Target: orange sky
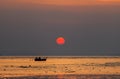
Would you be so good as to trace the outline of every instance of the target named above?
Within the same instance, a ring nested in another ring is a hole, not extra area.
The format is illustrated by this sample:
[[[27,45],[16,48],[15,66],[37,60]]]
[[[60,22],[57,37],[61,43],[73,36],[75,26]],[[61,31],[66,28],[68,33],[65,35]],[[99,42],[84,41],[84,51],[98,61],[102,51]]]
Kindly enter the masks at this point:
[[[107,4],[105,3],[109,4],[107,3],[113,3],[120,2],[120,0],[37,0],[37,3],[43,4],[47,4],[58,5],[88,5],[101,4],[105,4],[103,3]]]
[[[120,3],[120,0],[0,0],[0,3],[3,4],[38,4],[49,5],[53,5],[66,6],[74,6],[87,5],[95,5],[108,4],[113,4]]]

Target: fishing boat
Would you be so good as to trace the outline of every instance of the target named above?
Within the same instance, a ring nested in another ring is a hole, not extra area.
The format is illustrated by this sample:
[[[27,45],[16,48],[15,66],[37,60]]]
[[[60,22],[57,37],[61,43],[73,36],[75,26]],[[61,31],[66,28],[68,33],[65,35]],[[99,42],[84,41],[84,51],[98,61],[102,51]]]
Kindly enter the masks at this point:
[[[47,57],[35,57],[34,61],[46,61],[47,59]]]

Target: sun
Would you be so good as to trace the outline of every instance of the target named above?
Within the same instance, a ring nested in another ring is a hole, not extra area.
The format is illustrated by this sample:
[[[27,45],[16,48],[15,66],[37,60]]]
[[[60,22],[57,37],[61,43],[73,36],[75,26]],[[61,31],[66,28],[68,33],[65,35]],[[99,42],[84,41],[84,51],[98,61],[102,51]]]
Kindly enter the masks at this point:
[[[56,38],[56,43],[59,45],[64,45],[65,44],[65,40],[64,37],[60,37]]]

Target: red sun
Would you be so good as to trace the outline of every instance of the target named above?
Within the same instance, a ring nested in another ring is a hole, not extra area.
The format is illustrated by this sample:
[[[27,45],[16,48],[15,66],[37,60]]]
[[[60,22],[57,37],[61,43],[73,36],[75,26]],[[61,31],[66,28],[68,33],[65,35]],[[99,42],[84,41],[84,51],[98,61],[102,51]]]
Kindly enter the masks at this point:
[[[65,39],[63,37],[59,37],[56,39],[56,43],[59,45],[64,45],[65,43]]]

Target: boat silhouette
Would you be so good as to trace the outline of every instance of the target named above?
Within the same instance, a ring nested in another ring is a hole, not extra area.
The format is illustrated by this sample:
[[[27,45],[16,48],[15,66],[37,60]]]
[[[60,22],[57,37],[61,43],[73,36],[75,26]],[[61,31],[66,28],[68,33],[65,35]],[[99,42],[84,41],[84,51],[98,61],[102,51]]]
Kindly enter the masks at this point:
[[[35,57],[34,61],[46,61],[47,59],[47,57]]]

